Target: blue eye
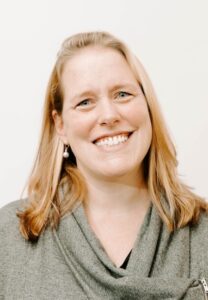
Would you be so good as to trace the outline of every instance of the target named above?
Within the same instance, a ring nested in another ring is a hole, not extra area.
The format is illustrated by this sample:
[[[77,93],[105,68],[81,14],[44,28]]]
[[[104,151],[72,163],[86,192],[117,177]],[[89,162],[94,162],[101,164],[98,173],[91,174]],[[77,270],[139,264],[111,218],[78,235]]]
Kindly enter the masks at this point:
[[[88,99],[86,99],[77,104],[77,106],[86,106],[90,104],[90,100]]]
[[[123,98],[131,95],[130,93],[122,91],[121,90],[118,94],[118,98],[119,97]]]

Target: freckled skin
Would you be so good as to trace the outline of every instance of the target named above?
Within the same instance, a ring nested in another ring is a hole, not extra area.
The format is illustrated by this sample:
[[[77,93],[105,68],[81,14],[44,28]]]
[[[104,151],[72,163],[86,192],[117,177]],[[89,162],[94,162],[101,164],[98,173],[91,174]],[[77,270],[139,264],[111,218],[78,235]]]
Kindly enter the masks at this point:
[[[65,64],[62,76],[62,83],[64,95],[64,103],[62,116],[63,124],[61,131],[61,136],[64,142],[70,144],[72,150],[77,160],[77,165],[86,178],[89,176],[95,176],[96,178],[111,179],[123,176],[137,176],[142,173],[138,171],[151,143],[152,133],[151,123],[145,98],[137,81],[129,66],[123,56],[118,52],[112,49],[97,47],[90,47],[81,50],[71,59]],[[133,133],[127,142],[113,147],[104,146],[100,147],[91,142],[103,135],[112,134],[116,132],[125,132],[127,131],[133,131]],[[79,97],[84,91],[89,91],[83,95]]]

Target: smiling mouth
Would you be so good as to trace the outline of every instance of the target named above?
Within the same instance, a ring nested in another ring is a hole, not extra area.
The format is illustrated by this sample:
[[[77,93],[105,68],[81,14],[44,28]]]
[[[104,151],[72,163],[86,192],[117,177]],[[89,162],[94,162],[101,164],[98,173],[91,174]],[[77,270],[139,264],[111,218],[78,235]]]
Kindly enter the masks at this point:
[[[113,136],[101,138],[93,142],[95,145],[100,146],[113,146],[123,143],[125,143],[129,138],[133,132],[128,132],[130,133],[123,133]]]

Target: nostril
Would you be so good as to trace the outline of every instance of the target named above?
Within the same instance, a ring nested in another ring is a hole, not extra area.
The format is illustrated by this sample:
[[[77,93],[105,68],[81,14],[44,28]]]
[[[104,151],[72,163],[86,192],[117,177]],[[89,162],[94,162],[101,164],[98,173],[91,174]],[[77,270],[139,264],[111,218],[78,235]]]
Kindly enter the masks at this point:
[[[107,117],[103,118],[100,122],[100,125],[110,125],[111,126],[118,123],[119,121],[119,119],[115,117]]]

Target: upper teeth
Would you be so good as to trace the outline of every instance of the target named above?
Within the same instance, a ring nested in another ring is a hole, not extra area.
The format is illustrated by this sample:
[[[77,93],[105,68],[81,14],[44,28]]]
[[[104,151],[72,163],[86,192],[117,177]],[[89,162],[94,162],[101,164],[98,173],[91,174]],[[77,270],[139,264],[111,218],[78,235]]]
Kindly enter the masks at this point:
[[[95,142],[95,144],[99,146],[108,145],[108,146],[117,145],[117,144],[125,142],[127,139],[128,141],[128,136],[123,134],[124,135],[119,135],[111,137],[107,137],[99,140],[100,141]]]

